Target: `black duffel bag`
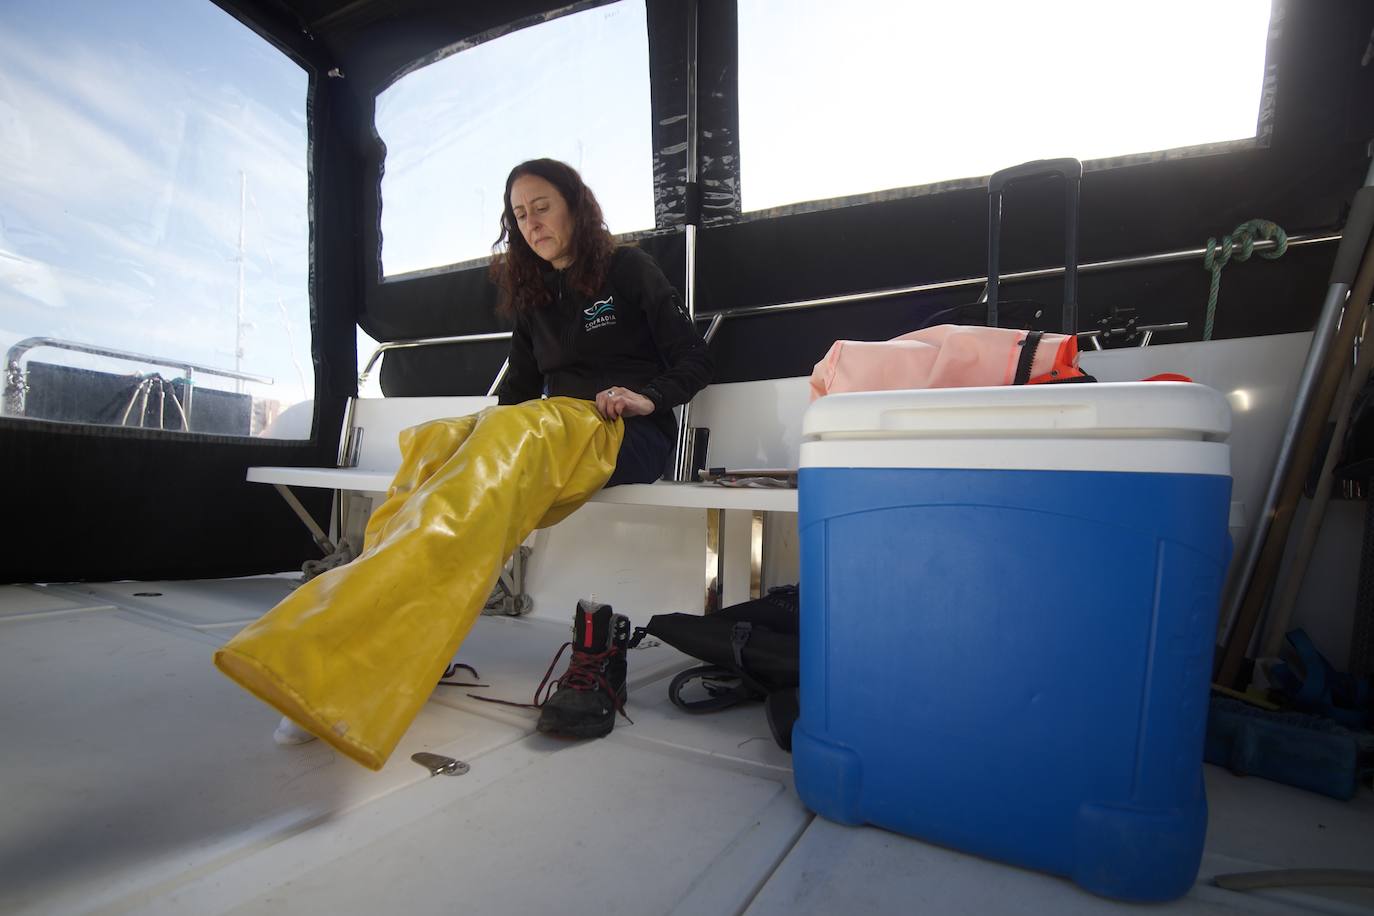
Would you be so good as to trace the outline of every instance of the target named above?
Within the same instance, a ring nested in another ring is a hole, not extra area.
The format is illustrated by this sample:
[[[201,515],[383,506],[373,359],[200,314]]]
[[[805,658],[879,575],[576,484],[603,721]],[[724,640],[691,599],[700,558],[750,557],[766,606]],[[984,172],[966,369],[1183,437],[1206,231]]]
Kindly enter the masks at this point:
[[[790,751],[792,726],[797,716],[797,689],[799,682],[798,590],[795,585],[772,588],[765,597],[730,606],[707,616],[679,613],[656,615],[635,634],[633,646],[648,634],[705,663],[677,674],[669,685],[670,701],[688,713],[703,714],[729,708],[744,702],[764,701],[772,735],[782,748]],[[688,699],[689,693],[704,692],[705,698]]]

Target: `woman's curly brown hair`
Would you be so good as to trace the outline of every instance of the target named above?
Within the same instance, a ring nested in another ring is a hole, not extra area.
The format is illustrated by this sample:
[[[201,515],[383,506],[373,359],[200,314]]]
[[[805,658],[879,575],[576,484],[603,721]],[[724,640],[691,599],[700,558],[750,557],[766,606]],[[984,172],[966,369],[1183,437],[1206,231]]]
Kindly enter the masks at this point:
[[[552,301],[552,295],[543,282],[540,274],[551,266],[530,248],[519,229],[511,204],[511,188],[520,176],[533,175],[549,181],[562,194],[574,218],[570,255],[573,259],[565,274],[569,284],[584,296],[594,296],[605,281],[616,245],[605,224],[602,211],[595,197],[575,169],[560,161],[545,158],[522,162],[511,171],[506,182],[500,234],[493,247],[490,276],[501,292],[497,311],[509,319],[529,308],[544,305]]]

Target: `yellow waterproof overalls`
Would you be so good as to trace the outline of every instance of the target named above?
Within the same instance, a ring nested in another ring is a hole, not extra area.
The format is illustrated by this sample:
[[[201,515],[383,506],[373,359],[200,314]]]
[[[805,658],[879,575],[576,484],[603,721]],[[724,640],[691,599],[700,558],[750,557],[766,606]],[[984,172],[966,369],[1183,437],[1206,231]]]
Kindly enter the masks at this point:
[[[564,519],[601,488],[613,472],[624,431],[623,421],[602,420],[590,401],[559,397],[485,409],[476,415],[427,423],[401,432],[402,462],[385,501],[368,520],[362,553],[353,561],[309,581],[214,653],[215,665],[233,680],[351,758],[375,770],[383,766],[478,617],[503,564],[530,532]]]

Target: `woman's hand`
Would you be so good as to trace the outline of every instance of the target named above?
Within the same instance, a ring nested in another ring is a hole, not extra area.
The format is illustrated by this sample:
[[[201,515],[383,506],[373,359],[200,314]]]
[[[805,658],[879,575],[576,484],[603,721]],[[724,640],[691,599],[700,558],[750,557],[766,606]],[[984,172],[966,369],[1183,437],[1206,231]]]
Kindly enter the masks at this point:
[[[612,420],[623,417],[646,416],[654,412],[654,403],[647,397],[624,387],[614,387],[601,391],[596,396],[595,403],[598,411],[605,419]]]

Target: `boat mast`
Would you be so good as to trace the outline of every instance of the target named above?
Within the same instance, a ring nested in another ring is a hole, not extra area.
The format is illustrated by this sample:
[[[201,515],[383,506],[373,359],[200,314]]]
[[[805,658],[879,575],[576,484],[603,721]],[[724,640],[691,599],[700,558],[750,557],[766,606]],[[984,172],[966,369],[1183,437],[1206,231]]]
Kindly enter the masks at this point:
[[[240,226],[238,238],[237,261],[237,279],[234,366],[236,372],[242,372],[243,345],[242,336],[244,317],[244,258],[246,215],[246,173],[240,169]],[[239,378],[236,382],[236,393],[243,393],[243,380]]]

